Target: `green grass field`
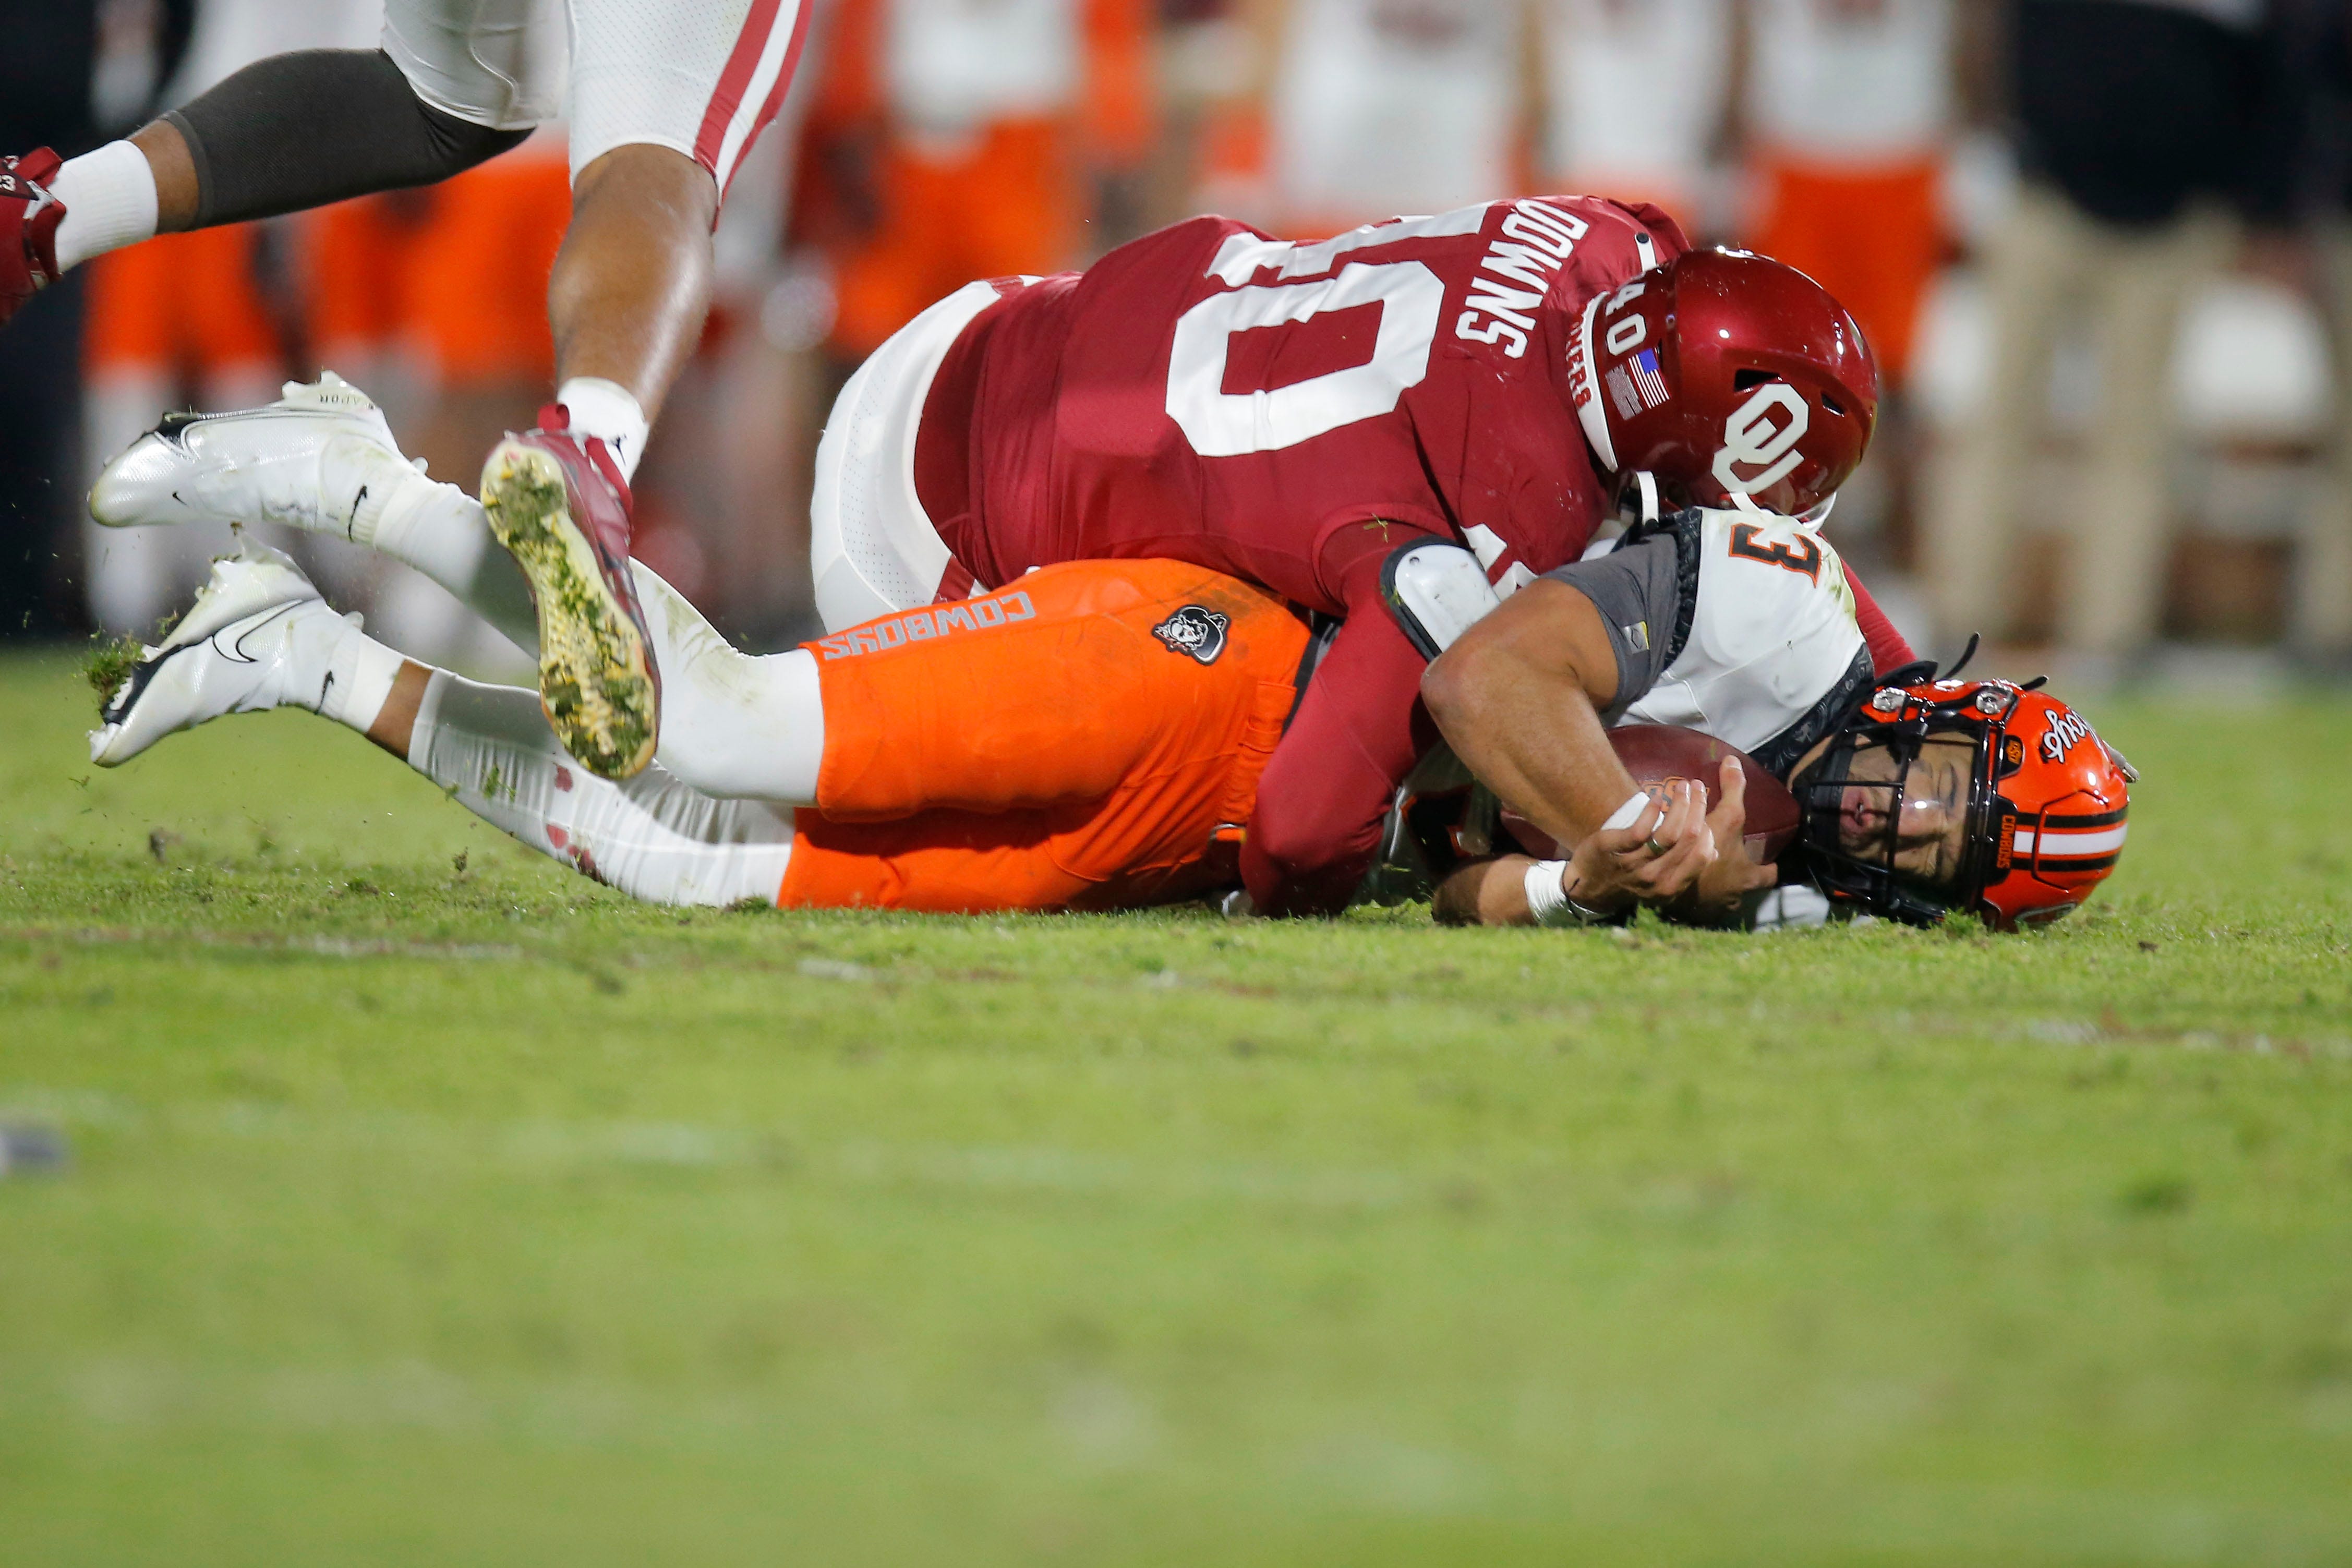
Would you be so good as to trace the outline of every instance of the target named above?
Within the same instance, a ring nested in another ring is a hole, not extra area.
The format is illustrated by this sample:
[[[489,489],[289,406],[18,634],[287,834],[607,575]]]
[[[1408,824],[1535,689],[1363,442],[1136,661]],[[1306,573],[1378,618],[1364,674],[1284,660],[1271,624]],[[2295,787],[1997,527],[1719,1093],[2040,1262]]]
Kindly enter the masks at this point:
[[[2341,782],[2352,704],[2094,711],[2145,772],[2126,865],[2093,912],[2033,939],[1864,928],[1798,935],[1437,931],[1416,909],[1318,925],[1230,924],[1197,910],[1114,919],[917,920],[640,909],[511,846],[352,736],[299,713],[224,721],[109,774],[82,765],[88,696],[66,661],[17,659],[0,681],[0,1120],[62,1128],[75,1150],[63,1173],[0,1179],[0,1541],[14,1562],[85,1564],[2346,1563],[2352,1550],[2352,837]]]

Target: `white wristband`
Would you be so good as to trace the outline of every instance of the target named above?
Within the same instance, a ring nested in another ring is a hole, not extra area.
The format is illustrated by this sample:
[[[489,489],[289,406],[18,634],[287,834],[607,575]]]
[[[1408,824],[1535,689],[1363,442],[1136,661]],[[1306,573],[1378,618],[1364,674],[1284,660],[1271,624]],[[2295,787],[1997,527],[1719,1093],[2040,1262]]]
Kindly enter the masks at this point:
[[[1535,922],[1541,927],[1583,923],[1570,912],[1563,884],[1568,863],[1564,860],[1536,861],[1526,869],[1524,884],[1528,905]]]
[[[1653,802],[1647,790],[1638,790],[1635,794],[1627,799],[1610,818],[1601,825],[1601,831],[1621,831],[1632,827]]]

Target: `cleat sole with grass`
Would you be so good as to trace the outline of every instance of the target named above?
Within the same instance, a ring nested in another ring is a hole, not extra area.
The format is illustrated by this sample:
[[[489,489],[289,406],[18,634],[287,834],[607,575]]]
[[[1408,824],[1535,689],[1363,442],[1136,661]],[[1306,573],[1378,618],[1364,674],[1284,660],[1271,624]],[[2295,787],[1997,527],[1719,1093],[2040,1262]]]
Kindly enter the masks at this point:
[[[562,467],[552,456],[525,443],[509,439],[494,452],[485,470],[480,497],[492,533],[516,561],[529,583],[536,605],[540,647],[540,688],[545,717],[563,747],[589,771],[614,781],[630,778],[648,765],[656,750],[658,698],[646,639],[606,588],[596,551],[572,519]]]

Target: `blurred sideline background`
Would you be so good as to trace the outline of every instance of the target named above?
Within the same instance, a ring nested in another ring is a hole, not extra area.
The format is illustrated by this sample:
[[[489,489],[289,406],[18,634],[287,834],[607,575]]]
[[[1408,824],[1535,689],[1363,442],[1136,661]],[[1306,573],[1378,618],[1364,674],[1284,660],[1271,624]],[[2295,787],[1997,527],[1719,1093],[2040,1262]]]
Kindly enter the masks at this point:
[[[814,630],[805,559],[810,459],[831,396],[862,356],[921,308],[971,278],[1076,267],[1152,226],[1213,209],[1298,238],[1507,195],[1566,190],[1659,201],[1700,241],[1749,246],[1805,268],[1853,310],[1879,353],[1889,394],[1876,446],[1827,527],[1922,649],[1948,657],[1971,629],[2078,688],[2148,676],[2242,688],[2352,668],[2352,0],[815,0],[812,44],[785,113],[737,177],[720,229],[721,296],[697,360],[664,413],[639,479],[639,552],[748,647],[777,647]],[[466,486],[500,430],[528,426],[552,371],[541,296],[569,207],[561,129],[545,128],[526,146],[444,185],[247,227],[163,238],[83,268],[0,333],[0,640],[146,629],[184,605],[219,541],[88,526],[79,498],[95,468],[171,407],[245,407],[329,366],[377,397],[407,450]],[[0,63],[0,147],[84,152],[270,52],[374,44],[381,0],[0,0],[13,49]],[[430,584],[365,552],[301,541],[331,598],[414,654],[497,674],[524,667]]]

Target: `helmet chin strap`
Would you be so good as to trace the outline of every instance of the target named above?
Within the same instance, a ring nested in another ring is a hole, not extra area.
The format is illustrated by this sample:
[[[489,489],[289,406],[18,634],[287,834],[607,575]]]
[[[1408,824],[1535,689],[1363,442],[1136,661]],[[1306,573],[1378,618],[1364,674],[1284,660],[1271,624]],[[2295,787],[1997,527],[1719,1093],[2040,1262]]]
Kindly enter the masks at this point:
[[[1646,528],[1661,521],[1662,513],[1659,488],[1654,474],[1647,470],[1639,470],[1634,475],[1640,496],[1640,524]]]

